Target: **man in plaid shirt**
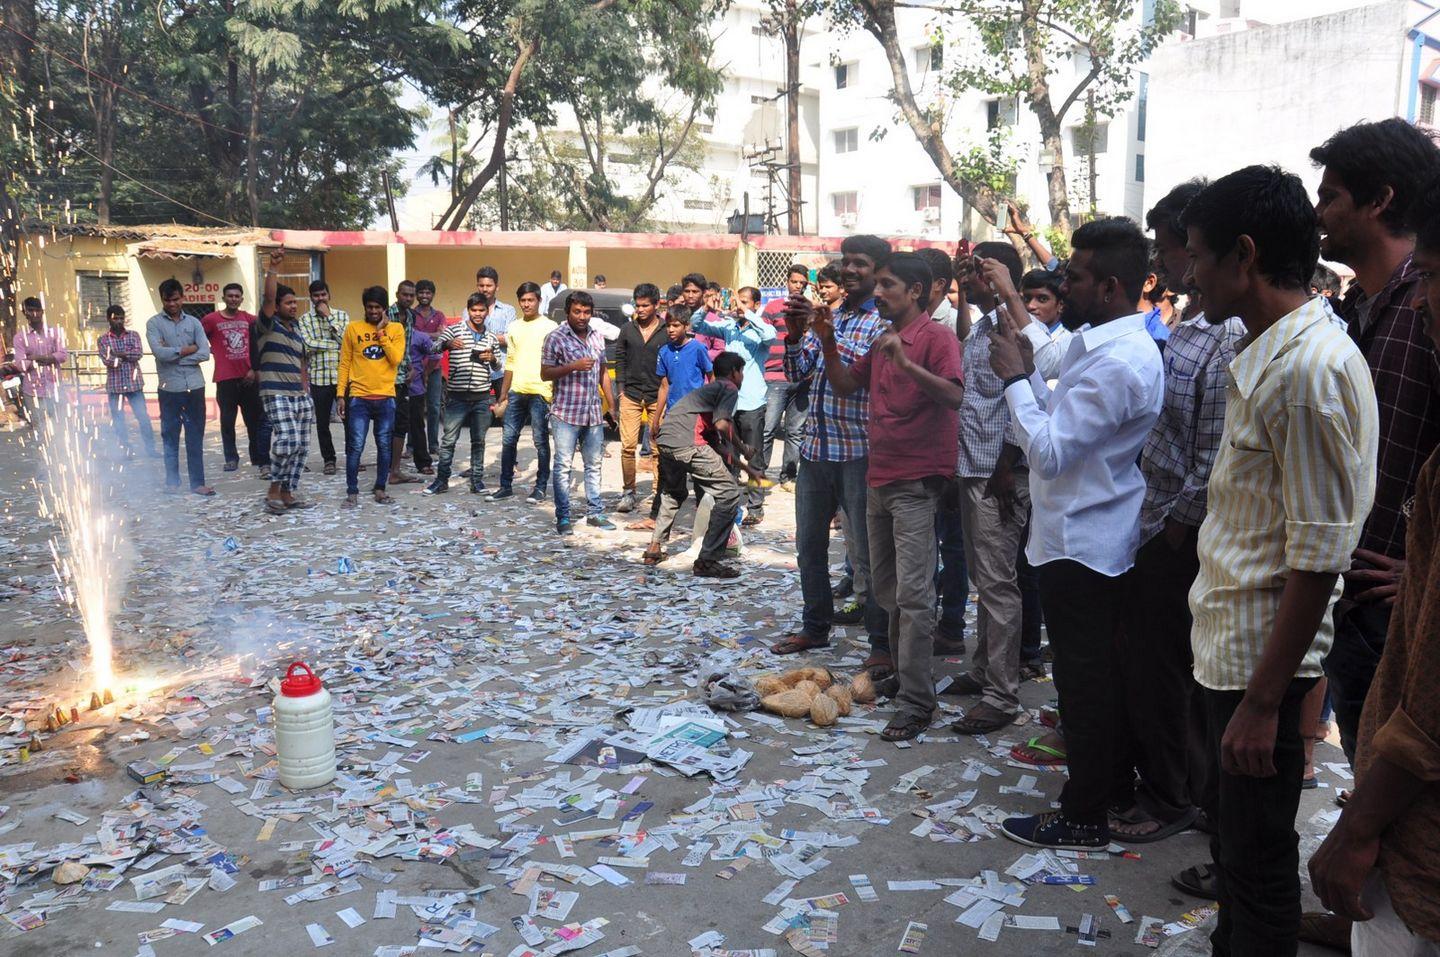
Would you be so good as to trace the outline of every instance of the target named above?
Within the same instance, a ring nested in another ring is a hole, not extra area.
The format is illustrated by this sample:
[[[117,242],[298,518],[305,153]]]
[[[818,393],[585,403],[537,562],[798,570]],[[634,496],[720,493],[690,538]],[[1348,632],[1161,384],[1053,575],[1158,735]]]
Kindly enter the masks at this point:
[[[1356,276],[1338,311],[1364,355],[1372,373],[1379,410],[1380,433],[1374,506],[1364,527],[1344,592],[1334,611],[1335,639],[1325,665],[1343,748],[1352,761],[1360,714],[1384,645],[1405,555],[1405,508],[1414,494],[1420,468],[1440,441],[1440,360],[1415,303],[1421,281],[1412,263],[1414,232],[1405,224],[1413,202],[1440,168],[1440,150],[1427,134],[1397,118],[1376,123],[1362,123],[1340,131],[1311,152],[1311,159],[1323,168],[1317,206],[1322,232],[1322,258],[1347,264]]]
[[[600,488],[604,449],[602,388],[609,408],[616,408],[611,377],[606,372],[604,337],[590,325],[594,307],[593,297],[583,291],[568,292],[565,302],[566,321],[545,338],[541,356],[541,379],[554,383],[554,394],[550,409],[554,447],[552,474],[557,533],[563,536],[573,535],[569,489],[574,452],[579,446],[584,464],[584,481],[587,504],[587,524],[611,531],[616,527],[604,513]]]
[[[157,459],[160,455],[154,443],[154,435],[143,393],[143,379],[139,366],[143,353],[143,344],[138,332],[127,329],[125,311],[122,306],[112,305],[107,308],[106,317],[109,329],[99,337],[97,344],[99,356],[106,369],[106,388],[113,425],[121,446],[129,456],[133,456],[121,403],[129,405],[148,456]]]
[[[801,631],[783,637],[771,650],[780,655],[827,646],[835,612],[829,574],[830,522],[838,510],[844,513],[846,534],[856,536],[855,597],[870,639],[871,653],[864,666],[888,671],[893,665],[888,644],[888,621],[870,593],[869,550],[866,525],[869,401],[868,388],[841,397],[825,378],[825,358],[819,339],[807,329],[814,307],[801,297],[791,297],[787,306],[784,368],[789,381],[810,383],[810,411],[802,444],[796,491],[796,539],[803,605]],[[889,328],[879,316],[873,300],[875,270],[891,255],[888,242],[874,235],[848,236],[842,244],[842,279],[846,296],[832,317],[839,358],[846,366],[855,364]]]
[[[344,330],[350,321],[347,311],[330,307],[330,288],[322,279],[311,282],[308,292],[312,308],[299,318],[298,325],[309,363],[309,390],[312,401],[318,442],[324,464],[324,475],[336,474],[336,454],[331,433],[331,419],[336,400],[340,350]]]

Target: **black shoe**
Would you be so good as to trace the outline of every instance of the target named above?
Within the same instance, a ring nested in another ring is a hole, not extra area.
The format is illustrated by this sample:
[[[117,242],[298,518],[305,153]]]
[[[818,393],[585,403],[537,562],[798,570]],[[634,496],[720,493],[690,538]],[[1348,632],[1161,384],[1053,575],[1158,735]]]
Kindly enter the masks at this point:
[[[858,624],[864,620],[864,607],[853,599],[835,611],[832,620],[835,624],[850,625]]]
[[[491,493],[487,498],[488,501],[497,501],[513,497],[514,493],[512,489],[508,487],[501,487]]]
[[[449,491],[448,480],[436,479],[423,490],[422,494],[431,495],[443,494]]]
[[[841,579],[839,583],[832,589],[832,595],[834,599],[839,600],[851,597],[854,593],[853,584],[853,579],[847,575]]]
[[[1109,845],[1110,837],[1108,825],[1080,825],[1069,821],[1062,812],[1048,812],[1043,814],[1006,819],[1001,826],[1002,835],[1027,846],[1049,849],[1083,851],[1104,848]]]
[[[956,676],[943,693],[949,695],[974,695],[983,693],[984,689],[983,683],[970,674]]]
[[[227,460],[224,464],[223,471],[230,472],[238,471],[239,464],[238,460],[231,461]]]
[[[569,521],[558,521],[556,527],[557,534],[564,536],[574,536],[573,524]]]
[[[764,513],[763,509],[750,509],[741,523],[742,527],[752,527],[759,526],[763,521],[764,517]]]
[[[937,635],[934,640],[933,653],[938,656],[949,657],[965,656],[966,650],[963,636],[954,638],[941,635]]]

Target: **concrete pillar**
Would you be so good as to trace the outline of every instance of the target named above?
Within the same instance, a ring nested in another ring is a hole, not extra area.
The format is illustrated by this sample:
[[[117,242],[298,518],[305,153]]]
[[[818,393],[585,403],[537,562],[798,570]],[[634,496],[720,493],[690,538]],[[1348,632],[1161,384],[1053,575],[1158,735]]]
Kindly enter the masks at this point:
[[[260,264],[260,248],[252,244],[242,244],[235,248],[235,262],[240,276],[239,281],[246,292],[243,309],[257,314],[263,297],[264,270]],[[297,290],[297,295],[304,299],[305,290]],[[263,253],[268,257],[269,252],[267,248]]]
[[[588,248],[584,240],[574,240],[569,243],[568,254],[566,286],[572,289],[579,289],[588,288],[590,282],[588,264]]]
[[[407,249],[404,243],[392,241],[386,244],[386,283],[387,293],[392,297],[400,283],[407,278]]]

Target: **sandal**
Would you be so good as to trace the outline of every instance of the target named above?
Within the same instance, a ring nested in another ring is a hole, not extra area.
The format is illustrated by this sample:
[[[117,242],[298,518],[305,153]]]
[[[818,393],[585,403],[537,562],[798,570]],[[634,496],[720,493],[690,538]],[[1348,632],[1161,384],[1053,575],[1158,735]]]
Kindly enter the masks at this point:
[[[287,505],[283,500],[266,498],[265,503],[265,510],[267,514],[276,515],[282,515],[286,513],[287,509]]]
[[[830,647],[828,639],[816,639],[798,632],[785,637],[771,647],[771,653],[778,655],[788,655],[810,650]]]
[[[1171,884],[1178,889],[1193,896],[1209,900],[1218,900],[1217,878],[1210,864],[1201,864],[1186,868],[1171,878]]]
[[[1043,743],[1046,736],[1033,736],[1023,745],[1016,745],[1010,749],[1010,757],[1019,762],[1041,767],[1048,767],[1067,764],[1067,755],[1063,750]]]
[[[1124,811],[1110,811],[1108,822],[1112,838],[1120,843],[1139,844],[1154,843],[1190,828],[1198,814],[1198,809],[1193,808],[1174,821],[1167,823],[1154,818],[1138,805]],[[1154,824],[1156,829],[1143,832],[1131,832],[1127,829],[1140,827],[1147,824]]]
[[[381,504],[385,505],[394,504],[395,499],[387,494],[386,490],[376,490],[373,494],[374,500],[377,504]]]
[[[351,494],[347,494],[346,498],[342,505],[342,508],[353,509],[358,507],[358,495]]]
[[[881,739],[888,742],[894,742],[910,740],[918,736],[927,730],[930,724],[929,720],[924,717],[896,715],[880,734]]]
[[[654,566],[659,564],[664,561],[667,556],[663,550],[660,550],[647,548],[642,556],[642,563],[648,566]]]
[[[962,718],[951,725],[950,729],[958,733],[972,736],[984,734],[999,730],[1013,723],[1016,715],[1007,713],[991,705],[982,702],[967,711]]]
[[[313,500],[306,500],[293,499],[284,503],[287,509],[309,509],[316,506],[317,502]]]

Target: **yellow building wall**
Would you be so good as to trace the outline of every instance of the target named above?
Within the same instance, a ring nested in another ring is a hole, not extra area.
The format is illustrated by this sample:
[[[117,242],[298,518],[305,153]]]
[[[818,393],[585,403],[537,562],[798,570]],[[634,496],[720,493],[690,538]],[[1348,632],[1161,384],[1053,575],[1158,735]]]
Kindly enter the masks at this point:
[[[333,305],[348,312],[353,319],[363,317],[361,295],[366,286],[386,284],[386,246],[356,247],[333,247],[324,256],[324,275],[331,291],[331,301]],[[308,292],[304,289],[297,289],[297,294],[305,298],[302,307],[308,308]]]
[[[30,233],[23,237],[19,247],[16,294],[19,300],[33,296],[40,298],[45,305],[47,322],[64,328],[68,347],[74,349],[94,349],[97,337],[106,330],[103,321],[81,329],[78,273],[92,272],[123,277],[129,274],[125,241],[91,236],[52,236],[42,233]],[[20,317],[17,303],[17,321],[24,321]]]
[[[694,250],[627,248],[594,248],[588,248],[589,284],[596,274],[604,274],[610,287],[633,287],[643,282],[655,283],[663,293],[669,285],[679,283],[682,277],[691,272],[701,272],[709,280],[731,288],[737,285],[736,254],[734,250]]]

